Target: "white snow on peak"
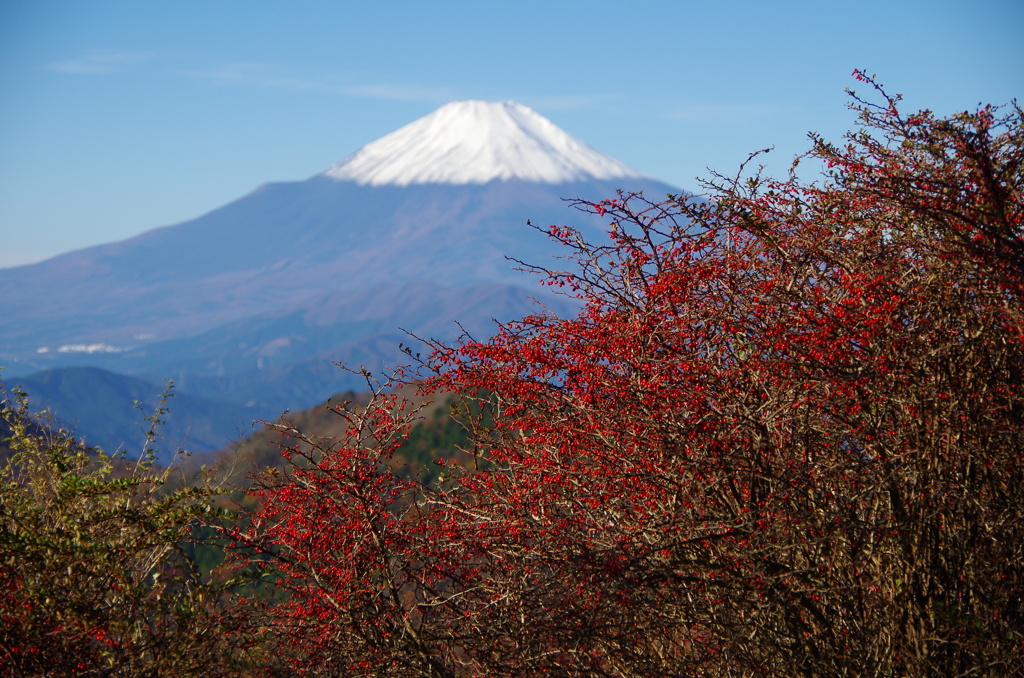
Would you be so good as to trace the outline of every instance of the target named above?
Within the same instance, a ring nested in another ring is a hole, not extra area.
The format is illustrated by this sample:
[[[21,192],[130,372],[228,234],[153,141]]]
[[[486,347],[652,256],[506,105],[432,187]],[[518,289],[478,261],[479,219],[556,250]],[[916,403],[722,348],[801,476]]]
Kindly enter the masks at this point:
[[[590,179],[643,178],[647,176],[581,142],[526,106],[513,102],[462,101],[447,104],[433,112],[367,145],[322,174],[337,179],[372,185],[400,185],[435,183],[458,184],[478,184],[498,180],[516,179],[552,183]]]

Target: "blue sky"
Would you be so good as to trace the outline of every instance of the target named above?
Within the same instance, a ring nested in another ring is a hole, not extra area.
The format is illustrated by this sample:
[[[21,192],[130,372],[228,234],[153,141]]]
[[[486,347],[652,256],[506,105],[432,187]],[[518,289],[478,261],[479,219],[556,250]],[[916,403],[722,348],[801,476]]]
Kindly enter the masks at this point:
[[[709,167],[728,174],[754,149],[775,145],[768,167],[781,173],[806,145],[809,130],[837,139],[854,122],[843,89],[856,86],[849,73],[856,67],[877,74],[890,91],[904,93],[906,106],[945,113],[1024,96],[1024,4],[1020,0],[813,2],[717,1],[547,2],[253,1],[101,2],[88,0],[0,2],[0,266],[17,265],[192,218],[244,195],[264,182],[306,179],[388,132],[455,99],[517,100],[598,149],[680,188],[692,188]]]

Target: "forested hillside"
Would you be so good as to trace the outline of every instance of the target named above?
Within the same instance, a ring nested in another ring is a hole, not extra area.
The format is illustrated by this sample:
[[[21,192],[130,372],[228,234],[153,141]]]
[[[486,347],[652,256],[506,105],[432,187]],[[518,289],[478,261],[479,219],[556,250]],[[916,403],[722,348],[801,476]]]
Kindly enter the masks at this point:
[[[337,411],[364,407],[373,399],[369,393],[347,392],[336,396],[315,407],[292,413],[286,413],[278,420],[261,427],[259,431],[209,457],[205,455],[196,461],[186,460],[182,470],[187,477],[199,463],[221,469],[231,469],[232,484],[244,486],[247,478],[267,469],[288,464],[282,450],[300,442],[289,436],[291,432],[328,443],[344,440],[348,423]],[[417,393],[414,384],[396,390],[407,400],[409,408],[418,408],[418,414],[411,426],[405,441],[388,465],[400,474],[430,484],[437,476],[439,468],[435,462],[442,457],[463,457],[459,450],[471,443],[465,421],[458,416],[460,400],[450,393],[427,396]]]

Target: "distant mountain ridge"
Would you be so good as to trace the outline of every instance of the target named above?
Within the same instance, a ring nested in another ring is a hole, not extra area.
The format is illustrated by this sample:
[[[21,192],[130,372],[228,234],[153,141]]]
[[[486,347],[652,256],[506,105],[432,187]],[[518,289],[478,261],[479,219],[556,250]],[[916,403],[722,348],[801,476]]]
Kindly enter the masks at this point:
[[[60,415],[61,423],[88,445],[101,448],[109,454],[122,450],[136,458],[143,450],[149,425],[145,418],[156,412],[161,394],[166,385],[160,385],[90,367],[70,367],[57,370],[48,370],[17,380],[28,394],[33,411],[49,410]],[[160,437],[153,443],[163,459],[168,459],[179,449],[207,451],[227,446],[233,441],[253,433],[253,417],[245,408],[172,391],[168,402],[169,412],[162,418],[163,424],[157,431]]]
[[[525,224],[575,224],[598,239],[607,225],[598,217],[570,209],[565,198],[602,199],[640,190],[655,201],[678,191],[588,147],[530,109],[513,103],[458,102],[447,106],[357,151],[343,162],[304,181],[268,184],[233,202],[190,221],[152,230],[127,240],[67,253],[43,262],[0,271],[0,360],[6,380],[41,370],[91,366],[156,383],[170,376],[181,392],[250,408],[256,418],[274,418],[283,408],[301,408],[359,384],[330,361],[356,361],[372,370],[397,359],[401,329],[449,340],[458,334],[456,320],[482,334],[490,331],[492,318],[508,320],[534,309],[527,297],[543,294],[530,276],[517,272],[506,257],[548,266],[562,252],[549,238]],[[563,299],[541,297],[557,312],[569,308]]]

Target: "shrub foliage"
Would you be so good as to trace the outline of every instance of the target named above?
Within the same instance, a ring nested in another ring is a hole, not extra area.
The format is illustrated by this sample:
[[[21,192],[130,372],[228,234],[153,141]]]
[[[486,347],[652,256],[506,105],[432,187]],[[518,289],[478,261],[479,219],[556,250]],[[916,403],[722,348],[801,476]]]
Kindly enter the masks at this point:
[[[196,542],[195,528],[203,522],[216,522],[226,516],[214,503],[220,492],[214,486],[200,484],[171,491],[167,489],[174,470],[154,468],[156,432],[163,407],[153,416],[145,451],[136,462],[83,447],[66,430],[39,426],[28,417],[25,395],[17,393],[2,408],[9,435],[7,455],[0,470],[0,674],[12,676],[79,676],[236,675],[242,659],[228,632],[234,625],[222,598],[223,585],[201,578],[187,552]]]
[[[234,670],[266,675],[379,676],[1000,676],[1024,673],[1024,219],[1021,207],[1024,113],[1016,104],[939,117],[928,111],[907,114],[873,79],[855,71],[872,96],[851,95],[859,124],[840,145],[818,138],[787,179],[772,179],[755,170],[707,180],[705,194],[653,202],[634,194],[576,206],[609,219],[608,239],[594,244],[571,227],[551,226],[550,235],[565,246],[565,268],[528,267],[581,304],[577,315],[564,319],[542,312],[499,327],[494,338],[438,344],[418,366],[372,386],[367,402],[334,406],[344,432],[327,439],[281,421],[285,464],[260,474],[244,502],[251,512],[222,531],[235,568],[271,583],[272,593],[243,599],[196,577],[182,545],[217,523],[209,488],[172,490],[147,464],[122,474],[104,457],[89,457],[65,436],[40,437],[13,418],[15,455],[4,469],[0,511],[0,659],[12,674],[66,673],[177,675]],[[409,474],[409,454],[428,444],[412,431],[424,402],[459,393],[453,412],[466,431],[427,475]],[[409,403],[390,387],[412,382],[423,392]]]
[[[428,488],[402,478],[387,467],[410,423],[383,394],[353,420],[349,435],[302,468],[263,485],[262,535],[281,547],[291,597],[284,607],[300,670],[335,675],[490,676],[1007,675],[1024,670],[1024,485],[1022,371],[1024,256],[1021,185],[1024,134],[1020,108],[986,108],[942,118],[926,111],[907,115],[870,77],[855,74],[875,90],[869,100],[853,96],[860,126],[839,146],[816,138],[800,169],[820,163],[817,181],[773,180],[754,172],[709,180],[706,195],[652,203],[637,195],[577,206],[610,219],[610,240],[594,245],[569,226],[550,229],[567,250],[567,270],[538,269],[549,283],[579,298],[583,310],[567,319],[542,313],[502,326],[494,338],[434,346],[426,389],[463,393],[487,407],[488,422],[470,420],[472,464],[445,464],[445,480]]]

